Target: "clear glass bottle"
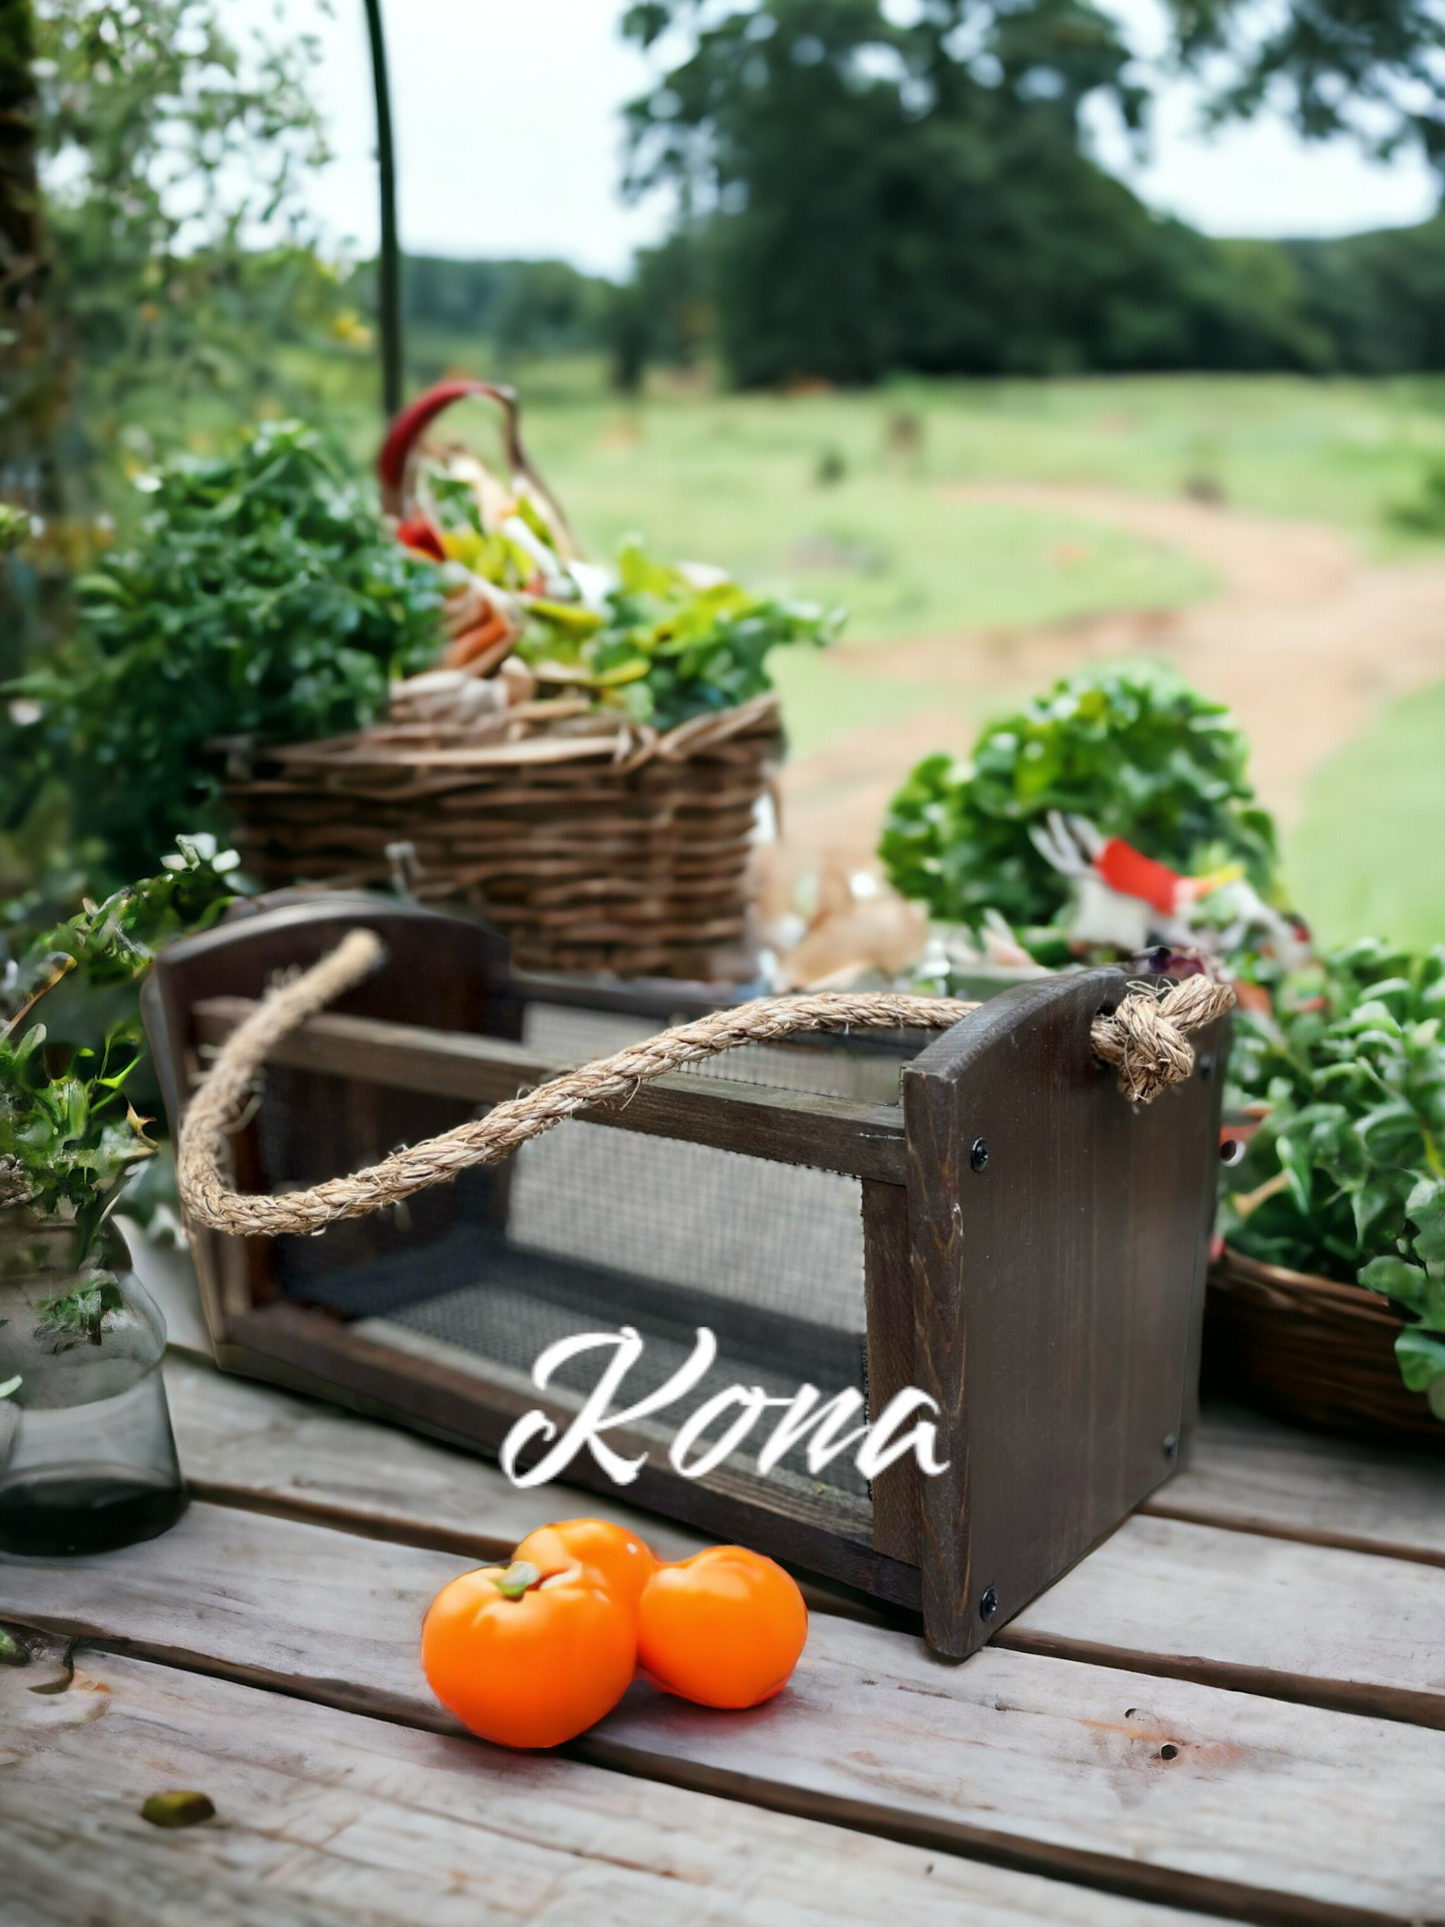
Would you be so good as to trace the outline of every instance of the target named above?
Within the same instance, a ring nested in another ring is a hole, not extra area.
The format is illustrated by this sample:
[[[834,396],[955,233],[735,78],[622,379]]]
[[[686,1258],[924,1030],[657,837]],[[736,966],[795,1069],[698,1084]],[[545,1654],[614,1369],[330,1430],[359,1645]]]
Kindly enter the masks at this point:
[[[104,1226],[84,1253],[78,1253],[75,1226],[44,1220],[22,1207],[0,1210],[0,1389],[10,1388],[0,1402],[0,1552],[48,1557],[105,1550],[156,1536],[176,1521],[185,1502],[161,1370],[166,1341],[164,1319],[133,1273],[124,1240],[112,1225]]]

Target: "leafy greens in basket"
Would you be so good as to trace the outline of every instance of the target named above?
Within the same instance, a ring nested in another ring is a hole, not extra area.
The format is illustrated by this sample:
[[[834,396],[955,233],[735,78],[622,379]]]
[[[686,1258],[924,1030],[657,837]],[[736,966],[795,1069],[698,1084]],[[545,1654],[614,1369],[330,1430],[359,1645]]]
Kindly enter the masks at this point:
[[[842,615],[809,605],[758,595],[713,572],[665,565],[649,558],[635,539],[622,547],[615,578],[586,604],[534,601],[518,650],[544,680],[550,670],[557,679],[592,690],[602,703],[623,709],[633,720],[668,729],[693,717],[745,703],[772,688],[765,661],[773,647],[796,642],[827,643],[838,632]]]
[[[428,486],[444,554],[502,593],[506,610],[522,623],[515,652],[532,668],[543,688],[589,694],[599,706],[663,730],[746,702],[772,689],[766,661],[773,647],[802,641],[822,646],[837,636],[843,612],[751,592],[718,570],[694,564],[667,565],[649,555],[635,536],[624,542],[612,570],[560,556],[545,522],[523,492],[497,526],[487,526],[481,502],[467,483],[443,470],[429,475]]]
[[[1437,1416],[1445,1418],[1445,1047],[1445,946],[1416,957],[1369,939],[1332,953],[1317,972],[1288,979],[1279,989],[1274,1016],[1247,1009],[1238,1015],[1230,1076],[1245,1102],[1266,1112],[1241,1161],[1229,1174],[1221,1225],[1230,1243],[1253,1257],[1294,1270],[1359,1283],[1390,1298],[1410,1321],[1395,1344],[1402,1375],[1410,1389],[1427,1392]]]
[[[1092,668],[1058,681],[1046,695],[984,729],[967,764],[945,754],[930,756],[916,767],[892,800],[879,851],[889,877],[902,895],[923,902],[937,920],[973,924],[994,910],[1016,927],[1051,926],[1065,906],[1069,885],[1038,851],[1028,834],[1055,810],[1088,818],[1106,837],[1118,837],[1178,871],[1197,874],[1237,861],[1258,890],[1268,890],[1275,865],[1274,828],[1246,779],[1246,740],[1222,705],[1203,699],[1167,666],[1143,662]]]

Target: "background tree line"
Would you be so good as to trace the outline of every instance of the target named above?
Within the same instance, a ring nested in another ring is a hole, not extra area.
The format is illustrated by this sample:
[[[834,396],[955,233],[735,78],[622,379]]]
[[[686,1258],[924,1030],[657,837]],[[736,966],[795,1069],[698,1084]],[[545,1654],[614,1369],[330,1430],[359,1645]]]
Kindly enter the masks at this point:
[[[673,190],[678,220],[664,246],[642,253],[626,286],[612,287],[555,263],[410,263],[406,311],[422,331],[473,329],[500,352],[610,347],[621,386],[635,385],[645,365],[714,357],[743,386],[811,379],[866,383],[892,371],[974,375],[1177,369],[1384,374],[1445,367],[1445,222],[1327,241],[1218,241],[1153,212],[1090,158],[1083,132],[1086,103],[1103,99],[1141,135],[1149,104],[1117,22],[1086,0],[817,0],[654,0],[628,9],[623,29],[662,63],[656,86],[631,106],[628,193]],[[1268,89],[1315,138],[1351,130],[1366,106],[1373,147],[1387,153],[1414,142],[1434,161],[1443,157],[1431,12],[1409,0],[1303,0],[1254,39],[1240,8],[1176,0],[1179,60],[1212,60],[1215,117],[1255,113]]]

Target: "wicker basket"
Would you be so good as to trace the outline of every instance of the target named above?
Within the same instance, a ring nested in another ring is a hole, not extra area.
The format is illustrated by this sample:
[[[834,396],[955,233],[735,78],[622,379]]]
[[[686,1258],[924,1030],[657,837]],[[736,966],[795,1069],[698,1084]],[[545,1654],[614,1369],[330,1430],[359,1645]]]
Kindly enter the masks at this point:
[[[1205,1372],[1209,1384],[1300,1423],[1346,1435],[1445,1447],[1445,1426],[1432,1415],[1425,1394],[1408,1391],[1401,1380],[1393,1344],[1404,1322],[1383,1298],[1358,1286],[1298,1273],[1255,1260],[1227,1247],[1210,1274],[1205,1335]]]
[[[339,888],[386,883],[403,868],[418,899],[470,903],[511,939],[517,964],[523,969],[742,980],[750,975],[748,866],[757,807],[781,759],[777,700],[769,695],[718,715],[696,718],[663,735],[595,717],[574,717],[575,735],[547,721],[557,704],[528,704],[467,728],[383,724],[346,738],[263,750],[230,746],[226,789],[247,871],[270,888],[309,880]]]

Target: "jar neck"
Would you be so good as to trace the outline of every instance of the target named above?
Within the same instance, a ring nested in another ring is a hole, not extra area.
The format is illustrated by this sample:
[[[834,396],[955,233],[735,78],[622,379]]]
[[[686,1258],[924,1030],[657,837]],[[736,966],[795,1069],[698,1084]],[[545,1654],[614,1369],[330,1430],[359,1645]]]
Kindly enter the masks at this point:
[[[129,1254],[122,1235],[109,1218],[87,1233],[73,1221],[48,1218],[26,1206],[11,1206],[0,1209],[0,1285],[24,1282],[42,1276],[55,1279],[78,1278],[97,1272],[122,1272],[129,1269]]]

